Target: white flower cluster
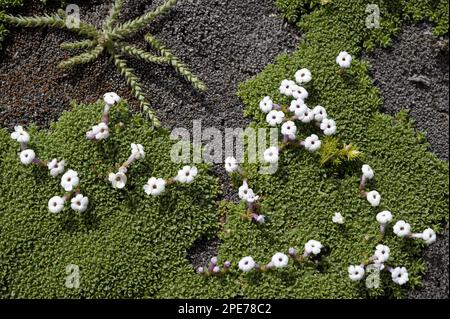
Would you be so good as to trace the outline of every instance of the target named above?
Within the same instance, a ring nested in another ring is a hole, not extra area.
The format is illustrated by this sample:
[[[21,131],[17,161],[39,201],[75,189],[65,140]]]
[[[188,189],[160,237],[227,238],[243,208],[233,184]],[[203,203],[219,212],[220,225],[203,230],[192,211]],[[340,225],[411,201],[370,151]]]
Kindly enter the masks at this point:
[[[262,112],[267,113],[266,120],[269,126],[276,126],[281,124],[281,131],[284,144],[295,143],[298,129],[296,121],[303,123],[316,123],[320,128],[324,135],[333,135],[336,131],[336,124],[334,120],[328,117],[326,110],[323,106],[318,105],[311,110],[305,102],[309,95],[306,89],[301,86],[311,81],[312,77],[311,72],[307,69],[300,69],[295,74],[295,81],[284,79],[279,88],[280,93],[293,98],[289,107],[285,108],[273,102],[269,96],[264,97],[260,102],[259,106]],[[321,146],[321,142],[319,138],[316,134],[312,134],[304,140],[298,141],[300,146],[311,152],[317,151]],[[266,163],[274,163],[278,162],[280,147],[272,146],[265,151],[263,156]],[[290,112],[290,116],[285,115]]]
[[[90,140],[97,141],[103,140],[108,138],[110,134],[110,130],[108,126],[109,122],[109,112],[111,107],[120,101],[120,97],[114,92],[108,92],[110,93],[105,93],[103,98],[105,103],[104,110],[102,116],[102,121],[98,124],[93,126],[92,129],[86,132],[86,138]]]
[[[131,154],[127,160],[121,165],[116,173],[110,173],[108,177],[109,182],[111,182],[113,188],[119,189],[123,189],[127,182],[127,178],[126,174],[130,165],[136,161],[145,157],[145,152],[143,146],[140,144],[131,143]]]
[[[312,75],[310,71],[304,68],[295,73],[295,82],[287,79],[283,80],[279,88],[280,93],[293,98],[289,107],[284,108],[279,105],[275,104],[269,96],[264,97],[260,102],[259,106],[262,112],[267,113],[266,118],[267,123],[271,126],[275,126],[281,124],[281,131],[283,138],[283,143],[281,147],[277,146],[272,146],[266,149],[263,154],[264,161],[271,164],[275,164],[279,161],[280,151],[284,146],[297,140],[297,133],[298,129],[296,121],[304,123],[314,122],[322,130],[325,135],[333,135],[336,131],[336,122],[328,117],[325,108],[319,105],[310,110],[304,101],[308,98],[308,92],[302,85],[312,81]],[[265,223],[265,216],[257,212],[259,206],[254,204],[260,199],[249,186],[244,173],[233,156],[225,159],[225,170],[231,174],[236,172],[240,174],[243,182],[239,189],[239,198],[247,203],[247,211],[249,218],[260,224]],[[315,133],[302,140],[298,140],[296,144],[304,148],[310,152],[314,152],[320,149],[321,145],[321,141]],[[290,118],[287,118],[285,113],[292,113]]]
[[[160,178],[151,177],[144,186],[144,190],[147,195],[157,196],[161,194],[165,191],[166,185],[176,182],[182,183],[189,184],[193,182],[198,173],[198,169],[194,166],[187,166],[187,165],[178,171],[176,176],[167,180]]]
[[[393,231],[398,237],[405,238],[416,238],[423,239],[427,245],[436,242],[436,233],[430,228],[428,228],[421,233],[411,233],[411,225],[400,219],[393,227]],[[377,191],[365,192],[365,186],[368,180],[373,179],[375,174],[373,170],[370,166],[366,164],[362,166],[362,175],[359,188],[361,192],[365,195],[370,204],[375,207],[380,204],[381,196]],[[386,228],[387,224],[391,222],[393,217],[390,211],[385,210],[377,214],[376,219],[380,225],[380,232],[384,235]]]
[[[239,191],[238,194],[240,199],[248,203],[253,203],[259,199],[259,197],[257,194],[256,196],[254,192],[251,188],[250,189],[246,180],[244,180],[242,185],[239,187]]]
[[[403,220],[399,220],[393,227],[393,231],[398,237],[403,238],[411,238],[422,239],[425,243],[425,244],[429,245],[435,242],[437,238],[436,234],[434,230],[430,228],[425,229],[423,232],[419,233],[412,233],[411,230],[411,225]]]
[[[349,278],[354,281],[358,281],[364,278],[365,274],[365,267],[372,263],[379,270],[386,270],[390,272],[393,282],[400,285],[407,283],[409,279],[407,269],[404,267],[399,267],[393,268],[384,264],[389,260],[390,252],[390,248],[387,246],[382,244],[378,244],[373,255],[368,262],[358,265],[352,265],[348,267]],[[393,227],[394,234],[401,238],[418,238],[423,240],[428,245],[436,241],[436,233],[430,228],[428,228],[421,233],[411,233],[411,225],[400,219]],[[374,171],[370,166],[366,164],[362,166],[362,174],[359,189],[373,207],[379,206],[381,198],[380,194],[377,191],[365,192],[365,187],[368,181],[374,178]],[[380,229],[383,239],[385,234],[388,224],[392,222],[393,216],[391,212],[386,210],[380,212],[376,215],[376,219],[380,226]]]
[[[360,181],[359,190],[360,192],[374,208],[380,205],[381,197],[381,196],[378,191],[374,190],[368,192],[367,193],[365,189],[368,181],[374,178],[374,171],[369,165],[365,164],[362,167],[362,175]]]
[[[67,193],[63,196],[55,196],[50,199],[48,203],[48,210],[53,213],[58,213],[62,211],[66,201],[71,200],[71,208],[78,212],[83,212],[87,209],[89,201],[88,198],[79,193],[79,191],[74,189],[79,185],[79,178],[77,172],[69,170],[63,174],[60,184]],[[65,161],[63,160],[58,161],[56,158],[49,161],[43,161],[37,158],[36,154],[32,149],[28,149],[28,144],[30,140],[29,134],[24,130],[22,126],[16,126],[15,131],[11,134],[11,138],[19,142],[21,150],[20,157],[21,162],[25,165],[33,163],[41,167],[45,167],[48,169],[51,176],[56,177],[64,172],[65,168]],[[71,199],[73,194],[77,195]]]
[[[66,192],[66,194],[62,196],[55,196],[50,199],[48,203],[48,207],[49,211],[53,213],[57,213],[61,212],[64,208],[65,203],[70,199],[71,201],[71,208],[75,211],[80,212],[84,212],[88,207],[89,201],[88,197],[82,195],[77,188],[79,184],[80,180],[76,171],[70,169],[66,172],[63,175],[60,183]],[[71,196],[76,195],[73,197]]]
[[[208,266],[209,267],[198,267],[197,270],[198,273],[205,276],[215,276],[223,274],[227,272],[231,266],[231,262],[229,261],[224,261],[222,269],[218,264],[218,258],[216,257],[212,257]]]
[[[260,271],[265,271],[269,269],[276,268],[283,268],[288,266],[289,261],[289,257],[295,262],[301,262],[306,258],[311,255],[318,255],[323,247],[321,243],[317,241],[313,240],[309,240],[304,246],[304,253],[299,255],[297,253],[297,249],[290,247],[287,255],[281,252],[278,252],[273,255],[269,263],[262,265],[257,264],[251,256],[247,256],[241,259],[238,264],[239,269],[244,272],[248,272],[253,270]]]
[[[22,143],[26,144],[29,143],[30,139],[30,135],[24,130],[22,126],[15,126],[14,130],[16,130],[11,134],[11,138],[22,144]]]
[[[60,184],[67,193],[62,196],[54,196],[48,202],[48,208],[51,213],[59,213],[64,209],[65,203],[70,200],[72,209],[78,212],[84,212],[88,207],[89,201],[88,197],[82,195],[78,188],[80,180],[77,172],[70,169],[64,173],[66,164],[64,160],[53,159],[50,161],[42,161],[37,158],[35,153],[32,149],[28,149],[28,144],[30,140],[30,135],[26,132],[22,126],[16,126],[10,137],[20,143],[20,160],[25,166],[33,163],[39,166],[48,168],[51,176],[56,177],[63,173]],[[197,167],[184,166],[175,177],[171,178],[167,181],[161,178],[151,177],[143,187],[146,194],[156,196],[164,192],[166,184],[176,182],[189,184],[193,182],[198,173]],[[127,178],[126,174],[130,165],[136,161],[145,157],[145,151],[143,145],[131,143],[131,154],[127,160],[121,165],[116,173],[110,173],[107,178],[114,188],[121,189],[125,187],[127,182]],[[104,94],[105,105],[102,117],[102,122],[94,127],[87,134],[88,139],[95,140],[99,140],[106,139],[109,135],[109,128],[108,128],[110,108],[120,100],[120,97],[114,92]],[[262,214],[257,221],[264,222]],[[255,202],[257,198],[255,195]]]
[[[389,267],[385,267],[381,264],[380,264],[381,270],[385,269],[391,273],[391,277],[394,283],[399,284],[397,285],[402,285],[406,284],[409,280],[409,276],[406,267],[399,267],[393,268]],[[365,265],[352,265],[348,267],[348,271],[349,277],[352,281],[358,281],[363,279],[365,275]]]
[[[242,184],[238,190],[238,194],[239,198],[247,204],[247,214],[249,218],[259,224],[264,224],[266,220],[264,215],[258,213],[259,207],[256,203],[260,198],[260,196],[256,195],[254,191],[249,187],[248,182],[245,177],[246,174],[238,164],[236,158],[232,157],[227,157],[225,160],[225,169],[229,174],[238,173],[242,179]]]
[[[32,163],[39,165],[41,162],[36,156],[34,150],[28,148],[28,144],[30,140],[30,134],[25,131],[23,127],[19,125],[20,126],[15,126],[14,131],[11,135],[12,139],[17,141],[20,145],[20,149],[21,151],[19,155],[20,161],[25,165],[29,165]]]
[[[405,267],[398,267],[394,268],[384,265],[388,260],[390,256],[390,249],[387,245],[378,244],[375,249],[374,255],[369,259],[369,263],[372,262],[376,269],[381,270],[379,271],[386,270],[391,273],[391,277],[394,283],[401,285],[405,284],[409,280],[407,271]],[[370,264],[362,264],[360,265],[352,265],[348,267],[348,271],[349,277],[352,281],[358,281],[363,279],[366,273],[365,268]]]

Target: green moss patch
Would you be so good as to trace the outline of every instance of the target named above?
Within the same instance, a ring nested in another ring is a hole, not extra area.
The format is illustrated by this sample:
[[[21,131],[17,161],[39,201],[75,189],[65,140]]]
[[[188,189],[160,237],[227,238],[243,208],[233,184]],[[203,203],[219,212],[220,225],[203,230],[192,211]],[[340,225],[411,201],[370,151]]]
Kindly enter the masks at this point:
[[[123,103],[113,109],[111,118],[112,126],[121,122],[125,125],[123,130],[114,132],[104,143],[96,144],[85,139],[85,132],[100,120],[103,103],[91,105],[74,105],[73,110],[65,113],[49,132],[38,131],[35,127],[30,129],[31,140],[29,145],[41,159],[66,159],[66,168],[79,172],[81,192],[90,198],[89,210],[81,214],[71,210],[69,204],[59,215],[48,212],[47,203],[52,196],[64,194],[59,178],[52,178],[47,170],[34,165],[25,166],[20,163],[18,156],[18,146],[4,129],[0,130],[0,238],[0,292],[3,297],[63,298],[70,297],[103,298],[156,297],[160,289],[181,272],[191,283],[200,280],[186,259],[186,251],[198,237],[209,234],[217,228],[215,197],[218,192],[218,185],[204,164],[199,166],[199,177],[190,185],[171,185],[160,197],[148,197],[143,190],[143,186],[151,176],[166,178],[175,176],[181,164],[173,164],[170,159],[171,140],[165,130],[151,130],[146,122],[139,116],[130,117]],[[123,163],[130,154],[130,144],[134,142],[143,144],[146,150],[146,157],[133,165],[129,170],[127,188],[121,191],[113,189],[107,179],[108,172],[113,171],[115,163]],[[66,268],[70,263],[80,267],[80,289],[66,288]],[[177,283],[171,282],[171,286],[178,287]]]

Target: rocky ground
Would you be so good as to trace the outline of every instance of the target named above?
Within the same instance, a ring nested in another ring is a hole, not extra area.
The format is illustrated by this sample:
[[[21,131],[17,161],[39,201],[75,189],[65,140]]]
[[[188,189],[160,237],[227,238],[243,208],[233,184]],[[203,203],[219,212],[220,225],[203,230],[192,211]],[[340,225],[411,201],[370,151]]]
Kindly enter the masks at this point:
[[[142,63],[132,59],[130,64],[142,80],[143,89],[165,128],[183,127],[192,130],[192,120],[202,120],[202,127],[215,127],[219,129],[245,127],[250,121],[242,117],[242,105],[235,93],[239,83],[257,74],[280,53],[294,50],[301,37],[298,29],[285,23],[275,9],[273,0],[183,0],[169,14],[158,19],[148,29],[190,67],[210,88],[206,93],[197,93],[172,68]],[[102,57],[94,63],[63,72],[56,67],[58,62],[71,54],[58,48],[60,43],[76,38],[68,32],[51,29],[16,29],[13,36],[8,39],[0,62],[0,126],[11,128],[15,125],[33,122],[45,128],[68,108],[69,101],[73,99],[83,102],[94,102],[107,91],[115,91],[128,100],[133,101],[127,85],[106,57]],[[427,25],[407,26],[389,50],[376,50],[373,54],[363,56],[372,64],[372,75],[380,89],[385,102],[383,111],[393,114],[403,107],[410,108],[419,129],[428,131],[427,137],[431,144],[431,150],[448,161],[448,57],[443,56]],[[445,235],[424,254],[429,269],[424,282],[424,287],[410,292],[410,298],[448,298],[448,227]],[[108,12],[111,0],[76,1],[80,6],[81,18],[99,25]],[[207,241],[203,240],[188,253],[193,265],[202,264],[216,251],[219,244],[217,240]],[[163,1],[130,0],[125,6],[121,19],[126,20],[137,16],[148,9],[147,3],[154,7]],[[225,199],[234,200],[233,191],[219,164],[215,169],[215,174],[220,178]],[[19,12],[25,15],[38,14],[52,11],[39,4],[33,4]],[[141,33],[132,41],[146,49]]]

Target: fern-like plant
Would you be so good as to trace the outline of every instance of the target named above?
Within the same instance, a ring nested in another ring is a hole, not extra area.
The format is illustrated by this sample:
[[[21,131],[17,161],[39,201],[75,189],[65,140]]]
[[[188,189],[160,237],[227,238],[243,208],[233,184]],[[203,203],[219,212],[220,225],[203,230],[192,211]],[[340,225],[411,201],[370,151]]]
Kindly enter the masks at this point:
[[[362,153],[357,148],[357,147],[351,144],[345,144],[342,146],[340,146],[340,140],[334,137],[326,137],[323,142],[320,151],[321,160],[320,163],[323,166],[330,165],[335,168],[337,168],[347,163],[347,164],[357,160],[360,158]]]
[[[124,55],[132,56],[151,63],[171,65],[197,89],[201,91],[207,90],[205,84],[189,71],[190,70],[156,39],[150,34],[146,34],[144,38],[160,55],[153,55],[126,42],[127,38],[145,27],[157,17],[168,12],[179,0],[169,0],[154,10],[150,11],[135,19],[121,23],[117,22],[124,0],[116,0],[107,18],[99,29],[90,24],[79,20],[75,26],[62,9],[57,14],[51,15],[26,17],[1,14],[0,19],[6,23],[24,27],[42,27],[46,26],[70,30],[88,38],[81,41],[61,43],[61,48],[70,50],[77,49],[83,49],[87,51],[60,62],[59,67],[63,69],[67,69],[77,65],[89,63],[97,59],[103,52],[110,56],[120,74],[125,78],[133,93],[139,102],[143,112],[148,116],[154,126],[159,126],[159,122],[154,113],[150,108],[150,104],[144,95],[139,81],[132,68],[128,67]]]

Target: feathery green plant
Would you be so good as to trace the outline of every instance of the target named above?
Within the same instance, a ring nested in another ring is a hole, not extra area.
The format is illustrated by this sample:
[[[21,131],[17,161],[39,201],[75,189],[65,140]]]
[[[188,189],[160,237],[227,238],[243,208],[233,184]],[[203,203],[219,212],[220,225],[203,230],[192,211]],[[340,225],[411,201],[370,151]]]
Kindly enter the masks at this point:
[[[149,118],[154,126],[159,126],[159,122],[154,113],[150,108],[150,104],[144,95],[138,79],[133,69],[129,67],[123,55],[135,57],[147,62],[172,66],[197,89],[201,91],[206,90],[206,85],[199,79],[179,60],[155,38],[148,33],[144,38],[161,56],[153,55],[126,42],[126,38],[144,28],[157,17],[168,12],[179,0],[169,0],[157,8],[144,14],[137,18],[119,24],[118,19],[124,0],[116,0],[107,18],[100,29],[91,24],[81,21],[77,25],[71,24],[68,16],[61,9],[57,14],[51,15],[26,17],[1,14],[0,20],[13,25],[27,27],[40,27],[47,26],[70,30],[88,38],[80,41],[62,43],[61,48],[69,50],[82,49],[86,51],[61,62],[58,66],[63,69],[67,69],[77,65],[89,63],[97,59],[101,54],[106,53],[110,56],[118,71],[125,79],[139,103],[143,111]]]
[[[324,140],[321,148],[319,152],[321,157],[320,164],[323,166],[329,164],[336,168],[346,163],[349,163],[358,159],[359,159],[362,153],[358,149],[357,147],[351,144],[340,146],[340,142],[337,138],[328,136]]]

